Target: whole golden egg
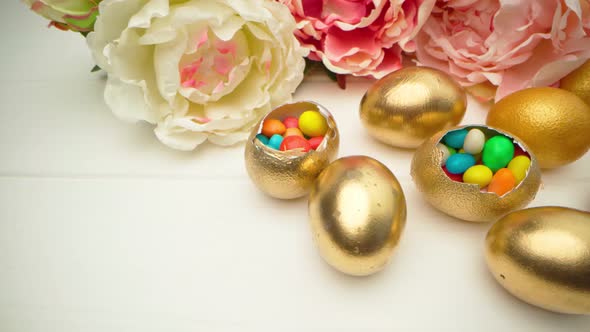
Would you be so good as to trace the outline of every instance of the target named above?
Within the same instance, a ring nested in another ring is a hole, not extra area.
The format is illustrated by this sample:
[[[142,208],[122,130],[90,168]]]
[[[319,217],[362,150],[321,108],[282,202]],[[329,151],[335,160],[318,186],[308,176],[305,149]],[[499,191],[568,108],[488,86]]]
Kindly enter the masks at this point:
[[[339,159],[326,168],[317,179],[309,196],[309,209],[310,223],[315,241],[324,260],[338,270],[349,275],[360,276],[370,275],[379,271],[387,264],[400,239],[406,220],[406,204],[403,190],[393,173],[385,166],[376,160],[365,156],[352,156]]]
[[[517,138],[510,134],[491,127],[476,125],[458,127],[437,133],[421,145],[415,152],[411,166],[411,174],[415,184],[427,202],[442,212],[462,220],[476,222],[488,222],[495,221],[509,212],[523,208],[534,199],[541,182],[541,172],[534,154]],[[463,128],[469,129],[474,128],[480,129],[488,137],[503,134],[529,154],[531,162],[525,177],[515,188],[502,196],[488,192],[482,192],[478,185],[454,181],[446,175],[442,168],[443,154],[436,146],[449,131]]]
[[[561,89],[542,87],[522,90],[507,96],[491,107],[487,117],[486,124],[511,133],[523,140],[531,149],[538,159],[541,168],[555,168],[573,162],[583,156],[590,147],[590,106],[574,94]]]
[[[573,209],[560,207],[538,207],[518,211],[508,214],[493,225],[486,236],[485,256],[489,269],[495,278],[505,289],[518,298],[533,305],[556,312],[574,314],[590,314],[590,213]]]
[[[583,100],[590,106],[590,60],[560,80],[560,88],[571,92],[579,97]]]
[[[265,116],[253,130],[246,143],[245,150],[245,163],[248,174],[255,185],[263,192],[273,197],[281,199],[293,199],[307,195],[318,175],[326,167],[337,157],[339,146],[339,136],[337,127],[333,117],[325,108],[318,104],[308,101],[303,101],[283,105],[275,109]],[[302,113],[310,110],[318,111],[327,120],[328,130],[320,146],[315,150],[304,152],[297,150],[283,151],[275,150],[265,145],[255,137],[260,133],[265,119],[283,119],[289,116],[299,117]]]
[[[426,67],[408,67],[390,74],[379,80],[370,87],[364,96],[360,104],[360,119],[370,135],[382,142],[396,147],[407,148],[415,148],[438,131],[450,128],[460,123],[466,111],[466,94],[460,85],[444,72]]]

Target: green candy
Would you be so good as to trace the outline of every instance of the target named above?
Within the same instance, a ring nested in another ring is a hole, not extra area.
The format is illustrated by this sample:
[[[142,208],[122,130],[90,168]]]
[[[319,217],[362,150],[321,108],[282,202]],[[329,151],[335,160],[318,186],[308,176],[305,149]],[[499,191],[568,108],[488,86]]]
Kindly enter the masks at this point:
[[[482,154],[482,158],[483,164],[489,168],[494,172],[498,170],[507,166],[509,162],[513,159],[514,153],[514,146],[511,140],[504,136],[494,136],[485,143],[484,148]]]

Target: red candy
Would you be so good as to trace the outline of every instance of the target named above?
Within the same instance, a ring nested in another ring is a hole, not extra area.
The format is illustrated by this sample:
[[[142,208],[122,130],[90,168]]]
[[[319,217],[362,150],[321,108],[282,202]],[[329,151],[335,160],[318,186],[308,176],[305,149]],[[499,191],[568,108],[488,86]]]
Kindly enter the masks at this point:
[[[298,118],[294,117],[287,117],[283,120],[283,124],[287,127],[285,128],[298,128],[299,124],[299,122]]]
[[[308,141],[311,147],[311,149],[316,150],[322,142],[324,137],[322,136],[317,136],[319,137],[314,137],[309,139]]]
[[[513,158],[518,156],[523,155],[530,158],[529,154],[522,149],[518,144],[514,144],[514,156]]]
[[[446,175],[451,179],[458,182],[463,182],[463,175],[461,174],[453,174],[451,173],[447,170],[446,166],[443,166],[442,168]]]
[[[304,153],[305,152],[308,152],[311,148],[310,143],[304,138],[300,136],[287,136],[289,137],[285,137],[280,146],[280,150],[283,151],[298,149],[302,149]]]

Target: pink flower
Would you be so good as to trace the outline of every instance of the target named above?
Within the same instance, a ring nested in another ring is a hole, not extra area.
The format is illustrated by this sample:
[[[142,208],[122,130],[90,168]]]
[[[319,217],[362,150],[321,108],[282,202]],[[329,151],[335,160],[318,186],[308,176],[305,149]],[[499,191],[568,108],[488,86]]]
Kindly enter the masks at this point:
[[[379,78],[401,67],[401,51],[414,51],[415,47],[412,39],[429,16],[434,0],[278,0],[288,6],[296,20],[298,29],[295,33],[302,45],[311,51],[309,58],[313,60],[321,60],[328,69],[338,74],[352,74],[356,76],[371,76]]]
[[[487,82],[497,86],[496,100],[518,90],[530,87],[555,85],[563,77],[590,58],[590,0],[540,0],[536,1],[518,0],[438,0],[435,5],[430,17],[416,39],[418,60],[421,64],[443,70],[449,73],[466,86]]]

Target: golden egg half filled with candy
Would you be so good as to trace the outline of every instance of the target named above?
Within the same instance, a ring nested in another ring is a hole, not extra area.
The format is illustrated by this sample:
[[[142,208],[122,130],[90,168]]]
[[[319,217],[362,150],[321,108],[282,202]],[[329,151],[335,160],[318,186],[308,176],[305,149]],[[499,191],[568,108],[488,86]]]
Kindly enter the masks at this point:
[[[533,305],[549,310],[562,313],[590,315],[590,213],[574,209],[559,207],[536,207],[510,213],[495,223],[488,232],[485,244],[485,256],[490,271],[494,277],[505,289],[518,298]]]
[[[575,161],[583,156],[590,148],[590,106],[577,96],[565,90],[547,87],[541,87],[521,90],[507,96],[491,107],[487,117],[486,124],[509,132],[517,136],[527,144],[538,159],[541,168],[556,168]]]
[[[450,128],[459,124],[466,112],[466,95],[462,87],[444,72],[426,67],[409,67],[392,73],[379,80],[370,87],[364,96],[360,104],[360,119],[370,135],[381,142],[392,146],[404,148],[415,148],[438,131]]]
[[[536,158],[526,145],[513,135],[488,126],[472,125],[439,132],[423,143],[414,154],[411,167],[412,177],[418,189],[432,206],[449,215],[463,220],[475,222],[486,222],[495,221],[509,212],[523,208],[534,199],[541,182],[541,172]]]
[[[309,101],[303,101],[283,105],[275,109],[265,116],[254,128],[246,143],[245,150],[245,163],[248,174],[255,185],[263,192],[273,197],[281,199],[293,199],[307,195],[319,173],[337,157],[339,146],[339,133],[333,117],[328,110],[316,103]]]
[[[319,176],[309,196],[309,213],[312,232],[321,255],[328,264],[346,274],[357,276],[366,276],[377,272],[385,267],[398,244],[406,222],[406,205],[404,193],[394,174],[385,166],[375,159],[364,156],[351,156],[338,159],[327,167]]]

